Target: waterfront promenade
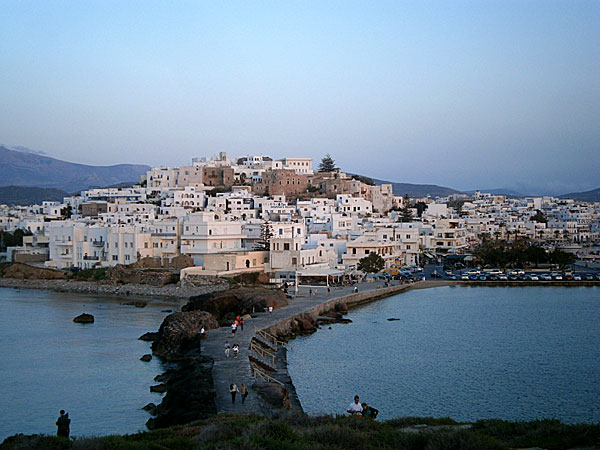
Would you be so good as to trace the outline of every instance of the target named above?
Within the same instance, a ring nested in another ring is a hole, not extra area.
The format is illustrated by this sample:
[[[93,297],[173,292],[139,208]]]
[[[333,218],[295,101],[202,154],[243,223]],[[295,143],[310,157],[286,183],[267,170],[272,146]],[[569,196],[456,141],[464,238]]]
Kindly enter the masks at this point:
[[[251,339],[255,334],[255,330],[271,329],[284,323],[303,313],[318,311],[322,308],[331,309],[331,305],[337,302],[346,303],[350,306],[369,301],[375,298],[386,297],[412,288],[427,287],[443,283],[427,281],[401,285],[396,284],[386,288],[383,281],[359,283],[359,293],[355,294],[352,287],[340,288],[333,288],[329,294],[324,287],[318,288],[318,295],[308,296],[308,288],[302,288],[298,296],[291,300],[287,306],[272,310],[272,314],[265,312],[257,313],[255,318],[246,320],[243,332],[239,327],[234,338],[229,327],[223,327],[208,331],[207,338],[202,341],[201,348],[201,353],[212,358],[214,362],[212,373],[215,392],[215,403],[218,413],[228,412],[259,414],[268,413],[269,410],[261,406],[263,402],[257,398],[257,394],[251,387],[255,380],[252,375],[250,362],[248,356],[250,352],[249,348]],[[241,404],[241,398],[238,393],[235,404],[232,404],[229,389],[231,382],[235,382],[238,387],[244,382],[249,389],[249,394],[244,405]],[[224,352],[226,340],[233,346],[234,342],[239,344],[240,352],[237,358],[233,358],[233,351],[227,359]]]

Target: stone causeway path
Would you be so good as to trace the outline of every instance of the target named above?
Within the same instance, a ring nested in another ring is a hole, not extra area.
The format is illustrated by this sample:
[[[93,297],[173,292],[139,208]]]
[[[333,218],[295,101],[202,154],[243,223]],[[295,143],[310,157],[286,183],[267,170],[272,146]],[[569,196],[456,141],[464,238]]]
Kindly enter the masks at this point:
[[[271,411],[263,405],[256,392],[251,388],[255,381],[248,356],[250,352],[249,348],[251,339],[255,336],[255,329],[261,330],[305,312],[316,306],[336,298],[348,296],[353,294],[352,287],[340,288],[333,288],[328,295],[326,288],[318,288],[318,295],[308,296],[308,288],[303,287],[298,296],[291,300],[287,306],[272,310],[272,314],[265,312],[259,312],[255,314],[256,318],[245,320],[244,331],[240,327],[233,338],[230,327],[222,327],[218,329],[208,330],[206,339],[202,340],[201,347],[201,354],[214,358],[214,364],[212,372],[214,387],[216,392],[215,403],[219,413],[229,412],[255,414],[267,414]],[[228,388],[233,381],[239,387],[245,382],[249,392],[245,404],[241,404],[241,395],[237,395],[234,405]],[[358,284],[360,292],[375,291],[384,287],[384,281],[362,283]],[[225,344],[227,340],[232,347],[235,342],[241,347],[238,357],[234,359],[232,351],[228,359],[225,355]],[[405,290],[400,285],[396,285],[399,291]],[[294,292],[291,287],[290,293]]]

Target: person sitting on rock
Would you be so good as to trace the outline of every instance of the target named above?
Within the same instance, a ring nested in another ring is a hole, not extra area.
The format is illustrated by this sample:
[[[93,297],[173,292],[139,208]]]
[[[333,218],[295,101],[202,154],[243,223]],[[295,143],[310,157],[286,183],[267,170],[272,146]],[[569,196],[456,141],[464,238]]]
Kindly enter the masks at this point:
[[[348,413],[352,415],[361,415],[363,410],[358,396],[357,394],[354,398],[354,402],[350,404],[350,405],[347,410]]]
[[[362,415],[369,418],[376,419],[377,416],[379,412],[380,411],[375,408],[371,407],[368,406],[366,402],[362,402]]]

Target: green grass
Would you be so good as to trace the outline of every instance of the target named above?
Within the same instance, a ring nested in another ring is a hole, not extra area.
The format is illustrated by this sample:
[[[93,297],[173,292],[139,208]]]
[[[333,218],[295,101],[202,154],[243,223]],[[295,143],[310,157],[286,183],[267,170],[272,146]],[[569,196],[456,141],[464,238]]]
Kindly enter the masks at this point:
[[[106,279],[106,272],[108,268],[99,268],[97,269],[85,269],[77,272],[73,275],[73,279],[80,280],[91,280],[98,281]]]
[[[600,425],[566,425],[554,420],[523,422],[510,422],[498,420],[484,420],[476,422],[470,429],[459,428],[458,423],[449,418],[401,418],[383,422],[344,416],[327,416],[313,417],[297,413],[283,413],[274,417],[252,416],[225,414],[194,422],[188,425],[123,436],[89,437],[77,438],[71,441],[51,436],[19,436],[10,438],[0,445],[0,450],[41,449],[57,450],[70,449],[80,450],[157,449],[189,450],[198,449],[242,449],[246,450],[271,449],[294,450],[337,449],[464,450],[476,450],[539,447],[549,449],[561,449],[598,446],[600,442]],[[429,425],[424,428],[409,428],[421,424]]]

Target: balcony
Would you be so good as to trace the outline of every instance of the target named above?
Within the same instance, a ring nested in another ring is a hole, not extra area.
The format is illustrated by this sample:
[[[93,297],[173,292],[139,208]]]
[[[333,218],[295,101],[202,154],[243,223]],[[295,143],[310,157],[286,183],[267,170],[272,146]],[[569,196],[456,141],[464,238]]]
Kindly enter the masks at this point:
[[[98,247],[102,247],[104,246],[106,242],[102,240],[93,240],[92,243],[93,246]]]
[[[83,258],[83,260],[90,261],[99,261],[100,257],[99,256],[91,255],[84,255]]]

